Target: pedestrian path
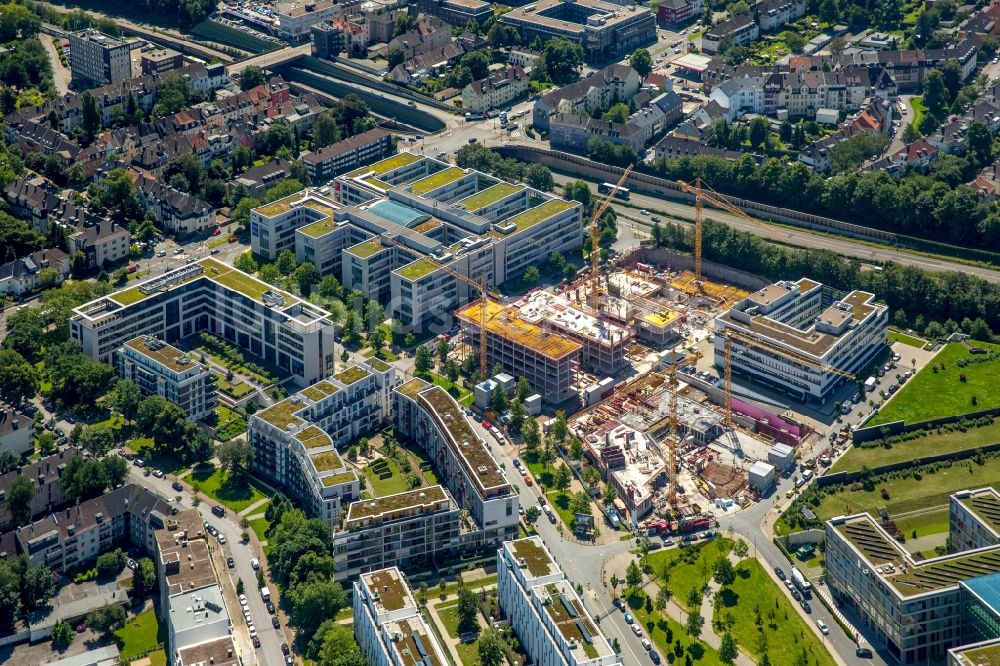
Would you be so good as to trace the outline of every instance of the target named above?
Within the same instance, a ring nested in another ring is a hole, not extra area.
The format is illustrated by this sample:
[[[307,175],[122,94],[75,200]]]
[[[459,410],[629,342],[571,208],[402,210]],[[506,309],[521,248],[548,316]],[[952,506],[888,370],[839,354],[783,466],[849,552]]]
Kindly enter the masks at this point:
[[[254,510],[259,508],[265,504],[270,501],[270,497],[265,497],[251,504],[238,513],[239,515],[244,517],[248,516]]]

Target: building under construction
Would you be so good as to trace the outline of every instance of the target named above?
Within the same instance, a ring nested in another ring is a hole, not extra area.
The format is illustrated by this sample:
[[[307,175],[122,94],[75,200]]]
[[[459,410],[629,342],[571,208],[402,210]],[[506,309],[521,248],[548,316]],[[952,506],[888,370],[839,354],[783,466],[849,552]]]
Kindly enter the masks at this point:
[[[455,311],[468,340],[479,349],[482,319],[485,314],[487,336],[486,340],[488,368],[499,364],[513,376],[524,377],[547,402],[559,404],[575,396],[573,387],[574,373],[579,364],[582,346],[577,342],[522,318],[518,310],[487,300],[480,299]]]

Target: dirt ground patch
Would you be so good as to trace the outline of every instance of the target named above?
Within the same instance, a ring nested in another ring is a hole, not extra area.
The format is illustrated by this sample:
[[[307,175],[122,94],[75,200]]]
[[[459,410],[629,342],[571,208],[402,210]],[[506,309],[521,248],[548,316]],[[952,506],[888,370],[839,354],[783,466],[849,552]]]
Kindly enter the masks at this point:
[[[713,485],[717,496],[728,499],[736,496],[746,488],[747,480],[744,470],[714,461],[710,461],[701,472],[702,478]]]

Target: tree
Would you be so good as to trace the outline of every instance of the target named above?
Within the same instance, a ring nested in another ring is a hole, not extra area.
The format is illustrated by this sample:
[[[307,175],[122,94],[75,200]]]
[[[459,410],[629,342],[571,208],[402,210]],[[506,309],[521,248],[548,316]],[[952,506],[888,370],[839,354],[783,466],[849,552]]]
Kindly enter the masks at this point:
[[[590,497],[585,491],[579,491],[570,497],[569,510],[574,514],[592,515],[592,509]]]
[[[629,59],[629,65],[644,79],[652,70],[652,59],[648,50],[644,48],[639,48],[632,53]]]
[[[330,112],[323,112],[317,118],[312,130],[312,145],[314,149],[322,148],[337,142],[341,140],[341,132],[337,121]],[[393,67],[390,59],[390,69]]]
[[[538,422],[533,418],[526,418],[522,426],[521,431],[522,442],[529,451],[537,449],[540,443],[540,435]]]
[[[127,617],[125,610],[120,604],[112,604],[89,614],[87,617],[87,625],[94,630],[104,635],[108,635],[124,627]]]
[[[17,568],[23,572],[21,576],[21,602],[25,610],[32,610],[41,605],[55,594],[56,580],[52,570],[45,566],[31,564],[24,555],[17,561]]]
[[[583,63],[583,50],[580,45],[564,38],[556,38],[548,41],[545,45],[542,56],[547,74],[552,83],[562,86],[572,82],[578,78],[578,69]]]
[[[721,585],[731,585],[735,579],[735,569],[727,557],[722,557],[715,563],[714,574],[714,580]]]
[[[130,420],[134,419],[140,402],[142,398],[139,387],[133,382],[129,380],[119,380],[108,394],[106,398],[106,403],[112,409],[122,415],[125,419]]]
[[[358,644],[350,628],[339,624],[331,620],[326,620],[317,631],[313,643],[318,639],[319,643],[314,655],[319,666],[366,666],[367,661]]]
[[[111,578],[118,575],[126,565],[126,554],[119,548],[99,555],[96,561],[96,566],[98,574],[101,578]]]
[[[531,524],[535,523],[539,518],[541,514],[540,509],[536,506],[529,506],[525,513],[525,518],[528,523]]]
[[[655,608],[662,613],[666,608],[671,595],[670,590],[664,585],[658,590],[655,601]]]
[[[537,267],[533,265],[526,268],[522,275],[522,279],[526,284],[531,285],[537,284],[540,277],[539,271]]]
[[[122,486],[127,478],[128,474],[128,464],[123,456],[113,455],[102,458],[101,462],[107,482],[109,488],[116,488]]]
[[[629,105],[622,103],[618,103],[613,105],[602,115],[601,119],[607,121],[622,124],[626,123],[630,114]]]
[[[756,117],[750,122],[749,131],[749,140],[752,146],[759,149],[765,142],[769,133],[770,123],[765,119],[760,117]]]
[[[606,507],[612,505],[617,497],[617,492],[614,487],[610,484],[606,484],[603,489],[602,494],[602,502]]]
[[[239,76],[240,87],[242,91],[247,91],[259,85],[262,85],[266,80],[266,76],[262,68],[253,65],[249,65],[243,69]]]
[[[481,666],[501,666],[505,659],[505,653],[502,639],[496,629],[492,627],[487,627],[479,634],[477,652]]]
[[[490,408],[498,414],[502,414],[507,410],[509,403],[505,389],[499,384],[497,384],[491,393],[490,400]]]
[[[406,58],[404,51],[398,48],[394,48],[389,50],[387,54],[388,66],[390,71],[397,66],[405,62]]]
[[[531,163],[524,171],[524,182],[534,188],[546,192],[552,191],[554,187],[554,180],[551,172],[546,166],[536,163]]]
[[[703,623],[703,619],[699,612],[692,612],[688,614],[685,628],[688,634],[693,638],[698,638],[700,635]]]
[[[433,358],[430,351],[422,344],[416,351],[414,361],[415,370],[417,374],[426,374],[433,368]]]
[[[858,134],[848,139],[837,142],[831,149],[832,169],[835,174],[854,170],[866,160],[880,153],[889,144],[889,139],[881,134],[870,135],[864,134]]]
[[[440,365],[443,366],[447,363],[448,359],[449,349],[448,341],[443,337],[441,337],[438,342],[436,349],[437,357]]]
[[[305,261],[295,269],[294,274],[300,290],[304,296],[308,297],[311,294],[312,286],[318,282],[320,278],[320,274],[313,262]]]
[[[89,427],[85,427],[78,438],[78,443],[80,447],[90,452],[96,456],[102,456],[114,447],[115,443],[115,430],[107,424],[99,423]]]
[[[477,627],[476,617],[478,610],[478,604],[474,592],[464,586],[460,586],[458,590],[458,606],[457,604],[458,629],[460,633],[464,633],[474,631]]]
[[[85,91],[81,96],[81,110],[82,116],[81,123],[81,127],[88,144],[93,138],[102,127],[102,118],[95,99],[89,91]]]
[[[578,179],[564,186],[564,196],[568,199],[577,201],[585,207],[589,209],[592,199],[592,194],[586,181]],[[550,257],[550,263],[557,269],[561,268],[561,264],[559,265],[552,261],[552,257]],[[558,254],[561,259],[562,255],[558,253],[553,253],[553,256]]]
[[[8,506],[13,522],[19,527],[26,525],[30,520],[32,516],[32,512],[31,503],[35,494],[35,487],[33,482],[25,476],[17,476],[13,481],[9,490],[7,501]]]
[[[137,563],[136,567],[133,572],[133,595],[140,599],[153,592],[156,586],[156,572],[152,561],[148,558],[142,558]]]
[[[289,620],[301,632],[302,640],[310,641],[319,627],[327,618],[333,618],[347,604],[347,595],[340,583],[334,580],[314,578],[294,585],[287,590],[286,597],[290,603]]]
[[[519,377],[516,388],[516,396],[519,401],[524,402],[532,395],[532,389],[530,384],[525,377]]]
[[[938,122],[944,117],[949,100],[948,95],[943,76],[940,70],[936,69],[932,69],[925,77],[924,86],[923,103],[928,111]]]
[[[554,484],[557,490],[563,491],[567,489],[570,485],[572,477],[570,470],[565,464],[560,464],[556,469],[554,477]]]
[[[71,645],[75,637],[75,633],[72,627],[65,620],[59,620],[53,627],[51,632],[52,638],[52,648],[58,651],[64,651]]]
[[[39,385],[38,372],[20,353],[11,349],[2,349],[0,353],[0,398],[18,407],[37,393]]]
[[[642,579],[641,571],[636,560],[632,559],[626,569],[626,585],[631,588],[637,588],[641,585]]]
[[[167,73],[161,77],[157,95],[157,100],[152,110],[152,116],[157,117],[163,117],[183,110],[189,106],[191,98],[191,91],[189,82],[183,77],[175,73]]]
[[[719,650],[719,657],[722,662],[728,664],[734,663],[738,655],[738,651],[737,644],[731,633],[727,631],[722,637],[721,644]]]
[[[749,553],[749,547],[746,541],[742,539],[736,539],[733,549],[734,554],[741,559],[747,557]]]
[[[445,374],[448,380],[454,384],[458,381],[460,374],[460,367],[457,361],[449,358],[445,365]]]
[[[253,458],[253,449],[247,441],[242,439],[234,439],[217,446],[217,453],[221,469],[231,478],[242,479],[249,469]]]
[[[461,60],[461,64],[468,68],[474,80],[482,79],[488,76],[491,59],[485,52],[481,51],[473,51],[465,55]]]

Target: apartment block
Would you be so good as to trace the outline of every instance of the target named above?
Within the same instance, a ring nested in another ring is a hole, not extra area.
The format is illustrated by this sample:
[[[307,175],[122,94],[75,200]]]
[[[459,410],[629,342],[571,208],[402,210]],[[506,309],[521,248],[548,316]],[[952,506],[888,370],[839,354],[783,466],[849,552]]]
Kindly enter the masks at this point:
[[[599,116],[617,102],[628,103],[639,91],[643,79],[636,71],[627,65],[613,64],[597,71],[594,75],[548,92],[540,97],[533,106],[533,123],[536,128],[549,131],[549,118],[558,113],[562,114]]]
[[[581,344],[561,335],[554,335],[540,326],[524,319],[520,314],[509,310],[491,300],[483,303],[480,299],[455,312],[466,336],[478,348],[481,337],[482,322],[485,315],[487,334],[487,355],[489,368],[499,363],[510,375],[526,378],[533,388],[552,404],[559,404],[574,396],[572,385],[574,373],[580,362]]]
[[[122,346],[115,357],[117,371],[120,377],[135,382],[144,395],[159,395],[184,410],[191,420],[200,420],[212,414],[217,403],[216,379],[208,367],[194,361],[189,355],[153,336],[148,335],[135,338]]]
[[[351,366],[310,386],[278,403],[254,414],[248,422],[248,440],[254,451],[251,471],[277,486],[283,487],[313,516],[323,519],[334,529],[340,526],[344,506],[360,497],[359,481],[356,474],[345,465],[337,450],[361,436],[376,431],[388,418],[391,391],[397,383],[395,368],[377,359],[371,359],[364,365]]]
[[[702,51],[707,54],[714,54],[736,46],[747,45],[759,37],[759,27],[749,16],[736,16],[713,27],[702,35]]]
[[[13,406],[0,403],[0,451],[7,450],[19,456],[34,452],[34,423],[32,419],[16,410]]]
[[[87,267],[107,268],[120,261],[124,261],[129,257],[130,243],[130,235],[127,229],[110,221],[101,221],[91,226],[86,226],[70,232],[67,240],[70,254],[83,253],[87,258]]]
[[[949,548],[951,552],[957,552],[1000,545],[1000,493],[992,487],[979,488],[981,489],[960,491],[952,495],[949,502]]]
[[[459,404],[442,388],[430,385],[419,379],[413,379],[394,389],[393,423],[397,433],[412,440],[427,452],[429,459],[434,462],[438,477],[445,480],[459,507],[468,511],[477,531],[466,536],[463,546],[482,547],[515,538],[518,531],[518,496],[485,443],[474,431]]]
[[[657,11],[657,21],[671,26],[676,26],[693,19],[696,19],[702,15],[704,7],[704,0],[665,0],[659,4]]]
[[[1000,614],[997,593],[1000,589],[1000,545],[996,544],[957,551],[941,556],[918,560],[895,541],[883,525],[870,515],[866,513],[834,518],[826,522],[826,582],[833,597],[853,610],[874,637],[875,647],[884,648],[901,664],[942,663],[950,650],[962,645],[1000,638]],[[995,530],[995,519],[977,511],[951,517],[952,526],[965,521],[980,522],[983,529]],[[950,511],[964,510],[970,498],[986,496],[987,489],[957,493],[951,497]]]
[[[391,133],[381,128],[375,128],[311,152],[304,153],[300,160],[305,164],[313,183],[317,185],[328,182],[336,176],[360,164],[369,163],[389,157],[393,153],[392,137]]]
[[[528,89],[528,78],[522,68],[518,65],[514,65],[485,78],[470,83],[462,90],[463,109],[471,113],[483,113],[495,108],[506,106],[526,93]]]
[[[784,25],[805,15],[807,6],[805,0],[761,0],[752,6],[752,11],[762,31],[774,31],[779,29]]]
[[[801,400],[825,401],[836,387],[849,380],[841,373],[860,373],[887,343],[887,306],[875,303],[873,294],[855,290],[845,296],[815,281],[804,278],[797,281],[784,281],[762,288],[715,318],[715,365],[723,368],[726,332],[731,330],[742,338],[754,340],[752,345],[735,338],[731,341],[733,373],[746,376]]]
[[[61,476],[67,465],[71,460],[82,455],[81,451],[70,445],[54,454],[43,457],[4,474],[0,475],[0,497],[6,498],[15,479],[23,477],[32,482],[34,489],[30,504],[30,514],[32,518],[50,513],[66,504],[61,481]],[[16,527],[13,522],[8,503],[4,500],[0,505],[0,532]],[[23,421],[19,430],[32,431],[33,421],[21,415]],[[9,412],[0,411],[0,430],[10,418]]]
[[[497,553],[497,592],[499,605],[531,661],[539,666],[610,666],[623,663],[598,626],[591,620],[590,615],[574,588],[557,565],[541,539],[537,536],[504,543]]]
[[[438,17],[443,21],[449,24],[462,27],[467,26],[470,21],[474,21],[480,25],[493,15],[491,4],[482,0],[417,0],[415,6],[421,12]]]
[[[69,61],[73,79],[83,82],[91,87],[123,82],[132,78],[131,59],[130,60],[131,44],[93,29],[85,29],[69,35],[70,48]]]
[[[81,342],[85,353],[95,360],[111,362],[113,354],[128,341],[144,335],[151,335],[171,344],[204,331],[217,335],[232,344],[281,368],[299,386],[309,386],[331,373],[334,362],[334,327],[325,311],[210,257],[169,271],[164,274],[97,299],[76,308],[70,322],[70,337]]]
[[[353,606],[353,626],[356,640],[371,666],[446,666],[450,662],[434,633],[424,620],[416,603],[411,589],[398,568],[393,567],[371,572],[363,576],[354,583]]]

